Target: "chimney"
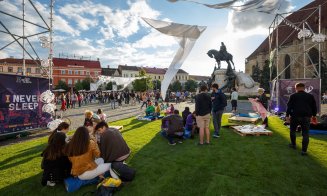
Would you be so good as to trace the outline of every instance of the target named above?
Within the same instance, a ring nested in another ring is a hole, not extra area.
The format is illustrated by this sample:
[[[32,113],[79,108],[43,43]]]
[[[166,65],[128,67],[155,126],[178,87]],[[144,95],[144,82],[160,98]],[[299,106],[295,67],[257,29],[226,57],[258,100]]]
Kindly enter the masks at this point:
[[[110,67],[110,65],[107,65],[108,70]]]

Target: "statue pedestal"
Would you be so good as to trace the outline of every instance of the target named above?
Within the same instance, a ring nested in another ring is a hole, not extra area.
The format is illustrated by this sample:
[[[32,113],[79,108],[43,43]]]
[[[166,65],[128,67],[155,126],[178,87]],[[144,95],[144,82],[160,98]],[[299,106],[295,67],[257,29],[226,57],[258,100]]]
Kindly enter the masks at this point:
[[[226,73],[227,69],[217,69],[219,70],[215,70],[214,73],[215,77],[215,81],[213,81],[219,85],[219,88],[223,87],[226,83],[228,81],[225,81],[226,77]]]
[[[235,88],[237,89],[239,95],[242,96],[252,96],[257,95],[257,90],[259,87],[259,83],[255,82],[252,78],[252,77],[247,74],[240,72],[233,71],[236,76],[236,84]],[[215,79],[215,81],[213,81],[219,85],[219,88],[223,87],[227,82],[226,80],[225,82],[226,77],[226,73],[227,69],[220,69],[214,71]]]

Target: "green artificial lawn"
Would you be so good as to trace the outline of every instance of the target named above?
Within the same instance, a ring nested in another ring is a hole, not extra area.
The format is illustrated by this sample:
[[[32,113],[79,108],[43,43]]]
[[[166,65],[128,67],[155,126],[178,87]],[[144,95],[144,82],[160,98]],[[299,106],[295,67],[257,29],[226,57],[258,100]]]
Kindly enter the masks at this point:
[[[295,150],[288,148],[288,130],[277,117],[270,117],[269,122],[269,127],[274,132],[273,136],[250,136],[242,137],[227,128],[223,128],[220,139],[212,139],[212,145],[197,146],[198,138],[191,140],[187,140],[175,146],[169,146],[166,140],[159,135],[160,121],[148,122],[136,120],[132,118],[118,121],[110,125],[124,125],[123,135],[132,150],[132,154],[127,163],[138,171],[134,181],[124,186],[116,195],[256,195],[327,195],[327,136],[311,136],[309,147],[309,156],[304,157],[300,155],[300,149]],[[41,159],[40,154],[48,138],[41,138],[4,147],[0,149],[0,195],[62,195],[67,194],[62,183],[53,187],[42,187],[40,183],[41,173],[40,165]],[[68,195],[82,195],[86,192],[95,190],[95,185],[90,185]],[[297,145],[301,147],[301,140],[299,136]],[[223,121],[226,125],[226,115]]]

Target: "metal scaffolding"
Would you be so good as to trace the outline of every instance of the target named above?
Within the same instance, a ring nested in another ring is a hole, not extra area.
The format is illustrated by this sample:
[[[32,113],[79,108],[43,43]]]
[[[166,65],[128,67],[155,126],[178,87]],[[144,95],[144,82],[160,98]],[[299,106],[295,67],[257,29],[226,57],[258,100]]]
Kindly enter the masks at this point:
[[[49,16],[49,26],[48,24],[35,5],[32,0],[26,0],[22,0],[22,7],[21,5],[22,13],[22,17],[17,16],[2,10],[1,11],[1,7],[4,8],[3,4],[5,0],[1,0],[0,3],[0,16],[3,15],[22,22],[22,33],[23,34],[19,35],[12,33],[12,28],[11,30],[0,17],[0,25],[4,30],[0,29],[0,33],[9,35],[12,39],[9,43],[3,46],[0,46],[0,51],[5,49],[9,46],[14,44],[18,44],[22,50],[23,62],[22,74],[26,77],[26,65],[25,58],[26,60],[26,55],[36,63],[42,70],[42,74],[49,78],[49,89],[53,88],[52,87],[53,73],[53,61],[52,63],[53,55],[53,14],[54,0],[49,1],[50,5]],[[43,48],[48,48],[48,58],[44,60],[41,60],[37,52],[29,39],[36,36],[38,36],[39,39]],[[40,25],[33,21],[26,19],[26,1],[33,7],[33,11],[37,14],[44,24]],[[39,28],[43,30],[33,34],[26,35],[26,23]],[[46,34],[49,33],[48,37],[42,34]],[[27,50],[30,48],[31,51]]]

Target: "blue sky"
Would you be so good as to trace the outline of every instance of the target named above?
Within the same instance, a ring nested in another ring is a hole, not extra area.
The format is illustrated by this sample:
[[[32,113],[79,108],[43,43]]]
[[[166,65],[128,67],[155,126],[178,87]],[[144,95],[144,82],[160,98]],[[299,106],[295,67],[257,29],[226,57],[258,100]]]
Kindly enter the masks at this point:
[[[168,67],[178,48],[176,40],[171,37],[161,34],[148,26],[141,18],[142,17],[193,25],[207,26],[206,30],[198,40],[182,68],[191,74],[202,75],[210,75],[216,62],[207,56],[206,52],[211,49],[219,49],[220,42],[224,42],[229,52],[233,55],[237,70],[244,70],[244,59],[255,50],[268,34],[268,27],[275,16],[252,11],[244,12],[235,12],[229,9],[214,9],[193,3],[181,1],[173,3],[166,0],[83,0],[56,0],[54,6],[55,10],[54,33],[54,53],[57,58],[60,52],[70,56],[81,56],[95,59],[99,58],[103,67],[107,66],[116,67],[120,64],[155,67]],[[296,10],[311,2],[310,0],[266,0],[281,4],[280,11]],[[0,10],[21,15],[21,0],[2,0],[0,4]],[[0,13],[0,19],[10,30],[18,35],[22,34],[21,22]],[[12,56],[19,58],[23,57],[20,47],[16,44],[0,51],[0,58]],[[49,0],[33,0],[42,15],[48,22]],[[27,12],[26,16],[27,20],[43,25],[42,21],[32,9],[31,5],[27,1],[26,6]],[[38,37],[34,37],[30,39],[40,58],[46,58],[47,50],[40,47]],[[0,33],[0,49],[13,39],[7,35]],[[42,31],[41,29],[31,25],[26,25],[27,35]],[[213,4],[225,2],[228,0],[199,0],[198,2]],[[0,25],[0,31],[4,29]]]

